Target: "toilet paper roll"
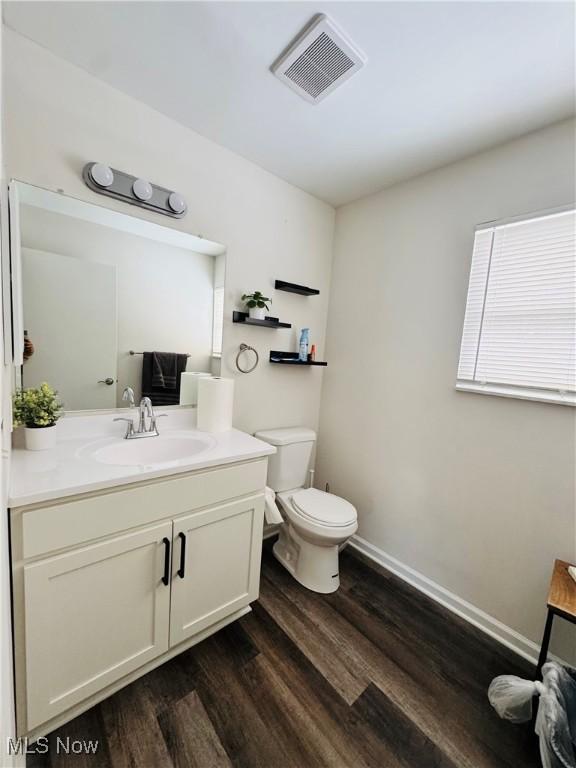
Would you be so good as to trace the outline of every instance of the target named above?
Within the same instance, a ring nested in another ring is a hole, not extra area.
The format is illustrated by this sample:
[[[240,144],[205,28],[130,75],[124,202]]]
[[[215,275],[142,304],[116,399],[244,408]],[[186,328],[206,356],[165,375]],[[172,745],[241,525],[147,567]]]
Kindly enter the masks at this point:
[[[265,489],[265,522],[270,525],[275,524],[282,524],[284,521],[276,503],[276,494],[271,488],[267,487]]]
[[[180,389],[180,405],[196,405],[198,398],[198,379],[210,377],[213,375],[208,372],[184,372],[181,374]]]
[[[234,380],[223,378],[198,378],[198,387],[197,427],[200,431],[213,432],[223,432],[232,429],[234,390]]]

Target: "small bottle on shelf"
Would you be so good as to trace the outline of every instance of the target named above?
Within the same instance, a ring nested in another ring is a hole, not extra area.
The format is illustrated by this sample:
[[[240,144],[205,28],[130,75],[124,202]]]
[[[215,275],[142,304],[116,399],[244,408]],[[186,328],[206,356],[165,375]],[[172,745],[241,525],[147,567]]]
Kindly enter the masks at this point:
[[[309,329],[304,327],[301,331],[299,346],[299,360],[302,362],[306,362],[308,359],[309,333]]]

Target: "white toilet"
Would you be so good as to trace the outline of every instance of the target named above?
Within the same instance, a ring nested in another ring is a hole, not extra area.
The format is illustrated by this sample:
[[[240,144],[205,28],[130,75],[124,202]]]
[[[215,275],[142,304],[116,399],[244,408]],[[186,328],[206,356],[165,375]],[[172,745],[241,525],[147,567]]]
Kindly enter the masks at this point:
[[[312,488],[306,488],[312,451],[316,436],[314,431],[304,428],[279,428],[257,432],[255,437],[277,447],[277,452],[268,459],[268,486],[277,493],[276,499],[285,522],[280,529],[280,536],[273,549],[275,557],[302,585],[315,592],[328,593],[336,591],[339,586],[339,570],[338,563],[339,549],[357,530],[357,512],[354,506],[340,497]]]

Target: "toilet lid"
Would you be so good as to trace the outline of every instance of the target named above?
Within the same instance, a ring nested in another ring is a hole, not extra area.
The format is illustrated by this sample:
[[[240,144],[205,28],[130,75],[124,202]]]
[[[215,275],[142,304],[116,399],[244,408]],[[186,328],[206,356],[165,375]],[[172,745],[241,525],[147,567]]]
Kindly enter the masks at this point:
[[[346,526],[357,521],[357,513],[355,507],[347,501],[335,495],[312,488],[297,491],[292,497],[292,502],[296,510],[304,517],[314,522],[333,527]]]

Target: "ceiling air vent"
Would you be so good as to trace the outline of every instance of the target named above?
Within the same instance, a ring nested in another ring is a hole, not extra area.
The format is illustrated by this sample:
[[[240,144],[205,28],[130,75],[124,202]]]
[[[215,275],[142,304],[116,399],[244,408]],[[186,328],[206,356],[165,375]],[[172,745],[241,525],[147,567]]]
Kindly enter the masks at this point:
[[[365,64],[365,57],[323,13],[315,17],[310,24],[272,67],[272,71],[275,75],[303,98],[312,103],[318,103],[337,87],[343,83]]]

